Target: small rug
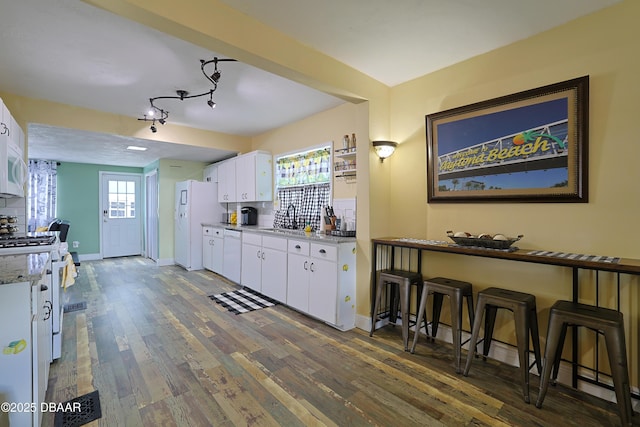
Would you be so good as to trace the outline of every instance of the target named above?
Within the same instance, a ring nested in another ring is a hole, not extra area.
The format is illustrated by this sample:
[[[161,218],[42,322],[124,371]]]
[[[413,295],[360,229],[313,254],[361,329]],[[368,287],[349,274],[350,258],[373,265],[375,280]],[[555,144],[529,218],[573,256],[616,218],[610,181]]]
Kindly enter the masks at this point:
[[[92,392],[57,405],[56,408],[54,427],[78,427],[100,418],[102,414],[101,409],[98,390]]]
[[[209,298],[235,314],[240,314],[275,305],[277,302],[272,299],[254,291],[248,288],[244,288],[235,291],[214,295],[210,295]]]
[[[64,304],[63,309],[64,313],[65,313],[82,310],[86,309],[87,305],[86,302],[77,302],[79,303],[74,303]]]

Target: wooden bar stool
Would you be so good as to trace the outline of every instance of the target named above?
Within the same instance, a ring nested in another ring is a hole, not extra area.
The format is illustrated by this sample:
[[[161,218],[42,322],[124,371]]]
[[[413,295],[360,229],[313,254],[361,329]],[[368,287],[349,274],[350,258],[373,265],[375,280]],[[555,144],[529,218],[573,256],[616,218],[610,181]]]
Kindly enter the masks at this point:
[[[371,327],[370,336],[372,336],[374,331],[381,302],[381,297],[384,285],[389,284],[398,286],[400,297],[400,306],[402,321],[402,336],[405,351],[408,351],[409,317],[410,289],[412,285],[418,286],[422,281],[422,277],[420,273],[411,272],[402,270],[379,270],[376,286],[376,293],[374,305],[371,317]]]
[[[566,330],[569,325],[586,327],[604,335],[609,359],[616,398],[621,420],[623,425],[631,425],[633,413],[631,401],[623,318],[623,314],[615,310],[567,301],[557,301],[550,309],[549,324],[539,392],[536,406],[541,409],[548,387],[553,366],[552,384],[556,384]]]
[[[476,312],[469,349],[475,349],[483,316],[486,311],[485,320],[483,350],[483,356],[488,356],[498,308],[508,309],[514,313],[516,338],[522,381],[524,401],[530,404],[529,387],[529,337],[530,333],[533,342],[535,361],[539,374],[542,370],[541,366],[540,347],[535,296],[515,291],[497,288],[488,288],[478,293]],[[463,375],[467,376],[475,353],[469,350]]]
[[[421,321],[426,309],[426,302],[429,294],[433,293],[433,315],[431,325],[431,334],[432,338],[436,338],[443,301],[443,296],[449,296],[450,303],[452,338],[456,373],[460,373],[462,339],[461,335],[462,329],[463,298],[466,298],[470,325],[474,325],[474,315],[472,285],[470,283],[442,277],[436,277],[424,281],[420,303],[416,318],[416,330],[411,351],[413,354],[418,340],[418,333],[421,326]],[[425,321],[425,334],[429,336],[426,319]]]

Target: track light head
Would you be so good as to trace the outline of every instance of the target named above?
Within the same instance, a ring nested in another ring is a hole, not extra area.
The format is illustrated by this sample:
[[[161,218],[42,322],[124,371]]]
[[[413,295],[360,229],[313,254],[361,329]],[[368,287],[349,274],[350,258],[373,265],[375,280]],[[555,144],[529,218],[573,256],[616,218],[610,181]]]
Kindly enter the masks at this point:
[[[151,129],[152,133],[156,133],[157,132],[157,128],[156,128],[155,124],[153,124],[150,127],[150,131]]]
[[[159,119],[158,122],[162,125],[164,125],[166,122],[167,121],[163,118]]]
[[[210,100],[207,101],[207,105],[208,104],[210,108],[214,109],[216,107],[216,103],[210,99]]]
[[[221,76],[221,72],[216,69],[212,75],[211,76],[211,80],[212,80],[216,83],[218,83]]]

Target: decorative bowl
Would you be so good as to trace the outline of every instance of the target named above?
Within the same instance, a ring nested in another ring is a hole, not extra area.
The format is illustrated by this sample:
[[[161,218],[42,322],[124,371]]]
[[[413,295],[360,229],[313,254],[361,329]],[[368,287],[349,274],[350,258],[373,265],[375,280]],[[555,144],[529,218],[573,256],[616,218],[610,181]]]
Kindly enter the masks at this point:
[[[453,240],[457,244],[463,246],[477,247],[495,249],[509,249],[513,243],[521,239],[524,235],[520,235],[514,238],[507,237],[506,240],[495,240],[491,238],[480,238],[476,236],[458,237],[455,236],[453,231],[447,231],[447,236]]]

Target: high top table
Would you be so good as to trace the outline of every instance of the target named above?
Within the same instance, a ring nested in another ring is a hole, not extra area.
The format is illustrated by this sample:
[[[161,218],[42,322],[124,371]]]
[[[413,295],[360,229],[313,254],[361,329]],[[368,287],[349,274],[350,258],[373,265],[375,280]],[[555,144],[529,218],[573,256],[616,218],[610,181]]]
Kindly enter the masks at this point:
[[[620,274],[640,276],[640,259],[619,258],[527,249],[513,248],[509,250],[499,250],[457,245],[451,242],[435,240],[393,237],[372,238],[372,264],[371,283],[372,295],[375,295],[376,277],[376,271],[382,268],[388,268],[395,265],[396,249],[409,249],[409,263],[418,272],[422,272],[422,259],[425,253],[436,252],[540,264],[572,268],[572,301],[578,302],[580,288],[579,283],[579,270],[586,270],[616,273],[617,289],[617,309],[620,310]],[[572,333],[572,358],[570,362],[572,366],[572,386],[577,389],[579,380],[594,384],[613,390],[613,387],[598,380],[600,372],[599,366],[587,369],[593,370],[595,379],[586,377],[578,372],[578,340],[577,333]],[[636,349],[630,346],[631,354],[629,360],[636,360],[640,355],[636,354]],[[632,397],[640,400],[640,394],[634,393]],[[598,283],[596,272],[596,287]]]

